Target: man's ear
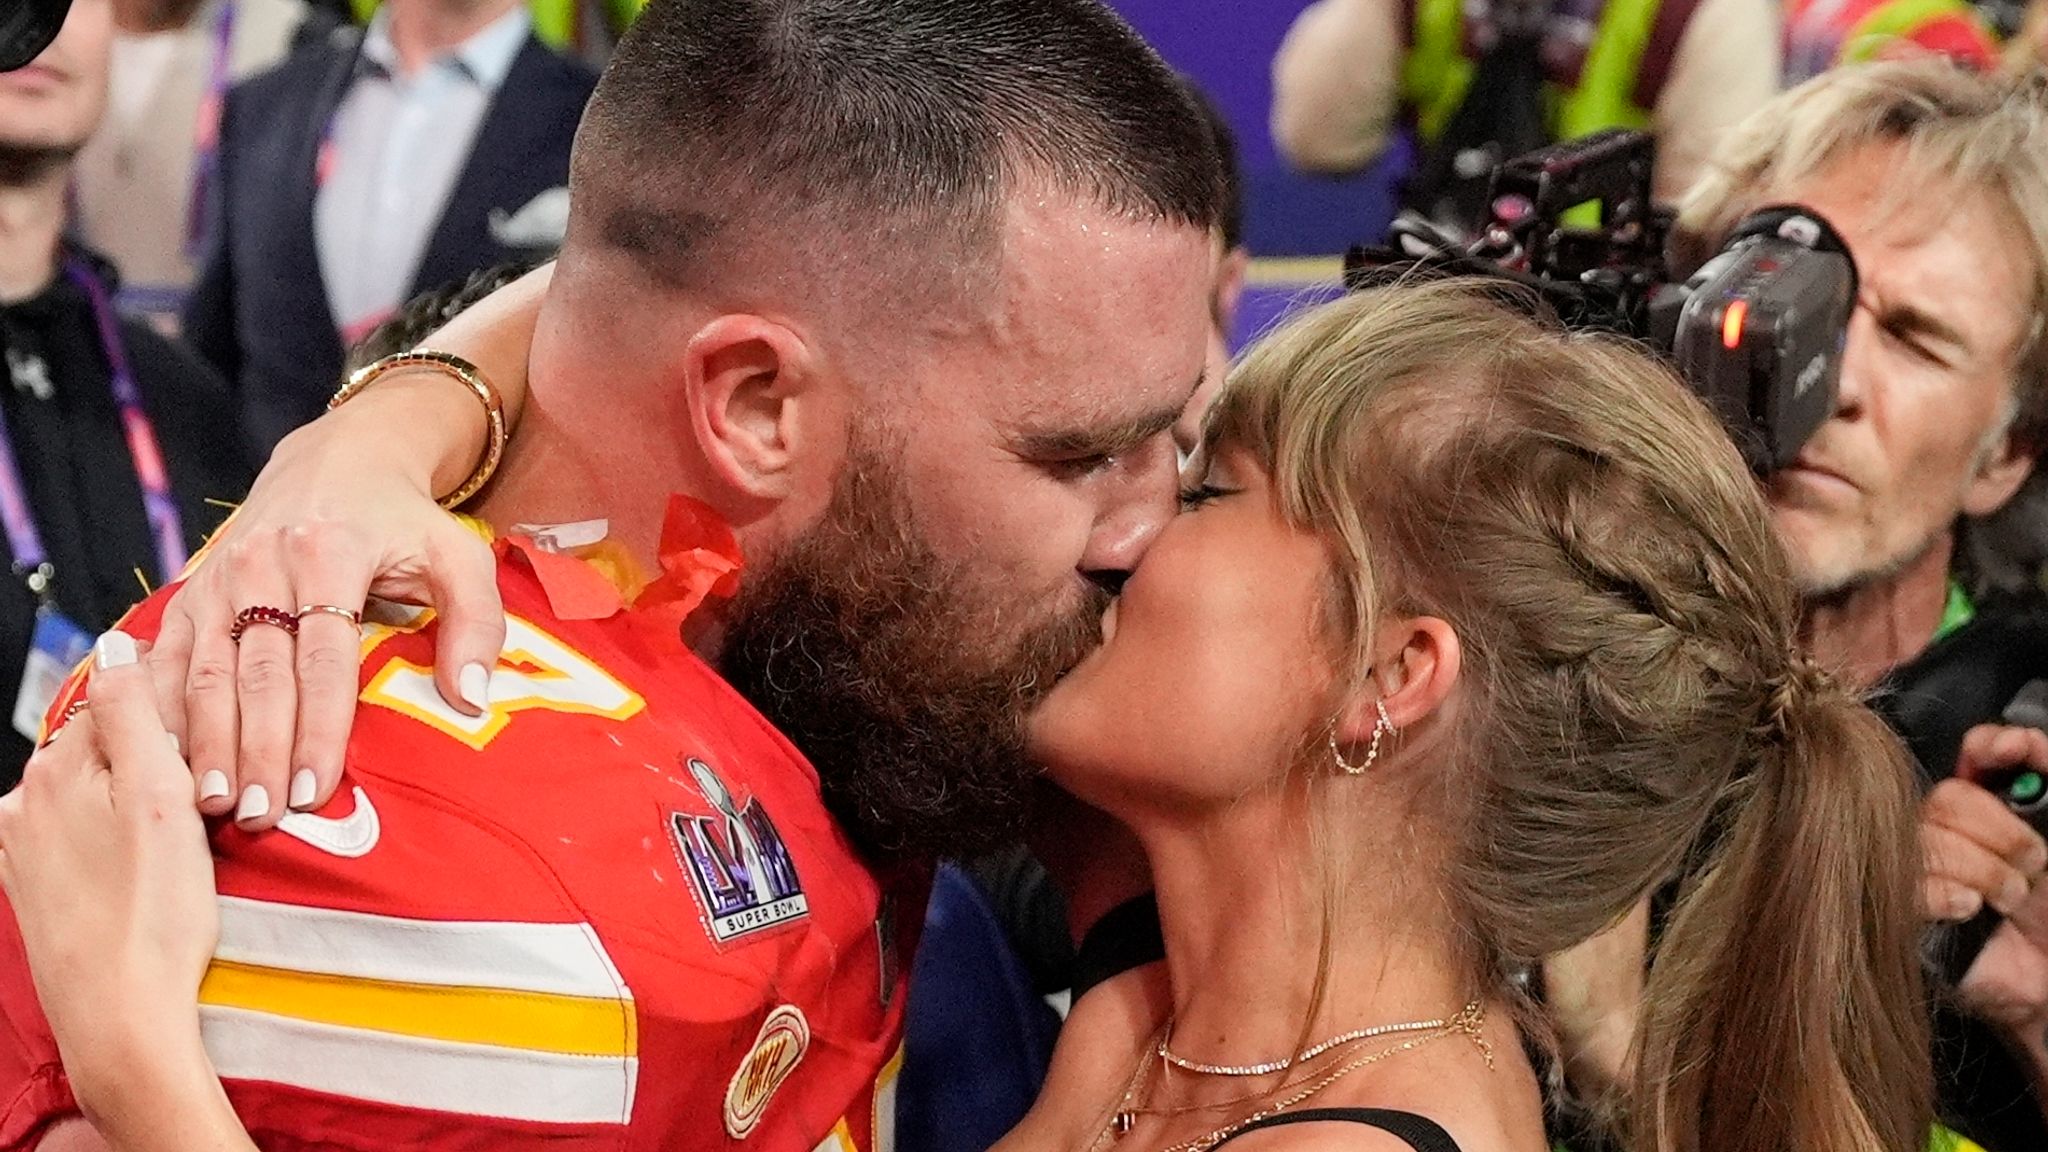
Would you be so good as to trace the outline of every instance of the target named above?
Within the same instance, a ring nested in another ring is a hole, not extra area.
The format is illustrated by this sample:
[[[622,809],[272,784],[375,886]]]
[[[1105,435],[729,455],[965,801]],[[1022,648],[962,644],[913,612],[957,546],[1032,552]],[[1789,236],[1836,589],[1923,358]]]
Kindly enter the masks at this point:
[[[1351,695],[1339,717],[1335,735],[1340,746],[1362,748],[1370,745],[1383,707],[1395,730],[1407,730],[1435,713],[1451,693],[1461,672],[1461,645],[1452,626],[1436,617],[1414,617],[1382,624],[1375,646],[1375,661],[1370,675]]]
[[[1214,310],[1227,341],[1235,324],[1247,280],[1251,256],[1249,250],[1241,246],[1225,253],[1221,259],[1215,286]]]
[[[1962,513],[1973,518],[1989,516],[2001,509],[2020,489],[2035,468],[2038,447],[2008,431],[1994,450],[1986,455],[1963,494]]]
[[[733,314],[718,317],[697,331],[685,348],[682,371],[690,422],[713,477],[742,496],[763,502],[779,502],[789,496],[795,483],[794,467],[821,430],[818,421],[807,419],[821,378],[816,354],[792,328],[757,316]]]

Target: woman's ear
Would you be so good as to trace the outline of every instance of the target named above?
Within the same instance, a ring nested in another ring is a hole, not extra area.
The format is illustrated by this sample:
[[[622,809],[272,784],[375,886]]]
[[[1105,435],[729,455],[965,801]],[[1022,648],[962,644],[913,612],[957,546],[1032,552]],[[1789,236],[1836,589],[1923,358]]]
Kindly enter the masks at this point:
[[[816,356],[796,332],[784,325],[753,315],[724,315],[699,329],[686,346],[682,368],[689,419],[714,478],[744,498],[773,504],[790,496],[802,453],[816,449],[808,441],[817,430],[807,417],[821,377]]]
[[[1389,622],[1380,628],[1374,649],[1375,661],[1362,686],[1351,694],[1338,720],[1335,736],[1341,746],[1369,746],[1381,721],[1380,708],[1384,707],[1387,719],[1397,731],[1411,727],[1433,714],[1451,694],[1461,671],[1461,647],[1455,630],[1443,619],[1424,616]]]

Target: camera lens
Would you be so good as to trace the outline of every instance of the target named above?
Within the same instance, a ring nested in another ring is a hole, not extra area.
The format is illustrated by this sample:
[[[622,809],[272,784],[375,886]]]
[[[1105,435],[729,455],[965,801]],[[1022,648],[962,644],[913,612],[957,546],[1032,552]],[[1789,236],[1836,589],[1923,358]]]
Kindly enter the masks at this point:
[[[0,0],[0,71],[10,71],[25,66],[43,51],[54,40],[62,26],[72,0]]]
[[[2040,805],[2048,795],[2048,778],[2037,772],[2029,770],[2021,772],[2012,778],[2004,790],[2004,798],[2008,806],[2016,810],[2028,810]]]

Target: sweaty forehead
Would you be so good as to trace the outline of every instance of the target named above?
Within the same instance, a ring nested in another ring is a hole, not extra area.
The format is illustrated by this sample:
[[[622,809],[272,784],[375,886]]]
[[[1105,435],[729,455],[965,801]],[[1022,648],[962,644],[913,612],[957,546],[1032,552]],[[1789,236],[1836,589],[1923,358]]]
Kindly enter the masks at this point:
[[[1013,197],[1001,229],[1001,252],[992,298],[978,316],[976,336],[991,358],[989,415],[1001,424],[1039,426],[1062,421],[1113,417],[1186,400],[1201,375],[1210,320],[1209,285],[1214,263],[1213,240],[1204,230],[1164,221],[1128,220],[1065,195],[1020,193]]]

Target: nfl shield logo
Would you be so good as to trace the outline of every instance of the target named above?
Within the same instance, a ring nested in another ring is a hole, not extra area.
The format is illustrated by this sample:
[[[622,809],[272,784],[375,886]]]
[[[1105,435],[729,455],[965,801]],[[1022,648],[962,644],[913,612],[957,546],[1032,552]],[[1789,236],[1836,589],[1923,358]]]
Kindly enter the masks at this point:
[[[722,780],[707,763],[691,757],[685,764],[711,809],[712,814],[672,813],[671,824],[682,863],[702,907],[711,936],[718,945],[803,918],[809,908],[789,851],[757,797],[741,806]]]

